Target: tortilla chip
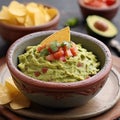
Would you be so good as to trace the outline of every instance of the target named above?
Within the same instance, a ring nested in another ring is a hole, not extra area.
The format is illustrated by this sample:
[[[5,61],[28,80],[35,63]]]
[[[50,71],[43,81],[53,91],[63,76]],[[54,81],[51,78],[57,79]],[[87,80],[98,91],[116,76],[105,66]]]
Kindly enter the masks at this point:
[[[49,14],[51,19],[53,19],[58,13],[58,11],[57,10],[53,8],[48,8],[50,9],[47,9],[48,14]]]
[[[22,4],[16,1],[12,1],[8,7],[9,12],[14,15],[17,16],[25,16],[26,14],[26,7]]]
[[[18,89],[14,83],[11,77],[7,79],[6,78],[5,84],[0,83],[0,105],[2,105],[10,103],[10,107],[13,109],[20,109],[25,108],[30,106],[30,102],[27,97],[24,96]]]
[[[14,98],[10,104],[10,107],[13,109],[19,109],[26,108],[30,106],[30,102],[27,97],[26,97],[21,93],[19,92],[17,96]]]
[[[40,45],[44,45],[49,43],[53,41],[58,41],[56,42],[62,43],[64,41],[70,41],[70,28],[68,27],[66,27],[56,32],[49,36],[40,43]]]
[[[16,97],[18,93],[18,89],[15,88],[17,87],[15,87],[11,84],[9,82],[5,82],[5,85],[1,84],[0,85],[0,104],[2,105],[6,104],[10,102]]]
[[[12,1],[8,6],[9,7],[5,6],[2,6],[2,10],[0,12],[0,21],[3,21],[1,22],[17,25],[24,26],[28,27],[42,25],[48,22],[55,17],[58,13],[56,9],[50,8],[47,7],[41,4],[33,2],[31,2],[27,4],[23,4],[16,1]]]

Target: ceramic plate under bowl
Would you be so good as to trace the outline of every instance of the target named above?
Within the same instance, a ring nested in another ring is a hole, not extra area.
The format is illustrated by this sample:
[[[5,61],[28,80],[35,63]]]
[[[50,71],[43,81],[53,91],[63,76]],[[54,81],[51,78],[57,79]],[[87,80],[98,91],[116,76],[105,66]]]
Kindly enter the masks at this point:
[[[83,119],[93,117],[99,115],[104,112],[108,110],[114,106],[119,99],[120,95],[120,77],[118,72],[113,68],[112,69],[108,79],[101,91],[92,99],[85,105],[82,106],[69,109],[53,109],[42,107],[40,105],[33,103],[32,103],[31,107],[27,109],[13,110],[12,111],[16,113],[27,117],[39,119],[54,120],[65,120],[72,119],[70,120]],[[3,82],[6,78],[10,77],[10,74],[8,69],[5,63],[4,65],[0,66],[0,81]],[[10,110],[9,106],[5,106],[8,107]]]

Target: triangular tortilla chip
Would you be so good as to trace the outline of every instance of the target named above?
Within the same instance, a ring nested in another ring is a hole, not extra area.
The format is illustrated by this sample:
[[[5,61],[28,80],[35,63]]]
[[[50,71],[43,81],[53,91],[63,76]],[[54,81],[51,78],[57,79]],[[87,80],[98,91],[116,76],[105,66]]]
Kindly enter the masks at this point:
[[[70,41],[70,28],[68,27],[66,27],[54,33],[45,39],[40,43],[40,45],[44,45],[49,43],[53,41],[59,41],[57,42],[62,43],[64,41]]]
[[[13,86],[13,85],[8,82],[6,82],[5,85],[0,84],[0,105],[2,105],[6,104],[10,102],[16,97],[18,93],[18,89],[15,89],[17,88]]]
[[[24,96],[20,91],[17,96],[14,98],[10,104],[10,107],[13,109],[19,109],[31,107],[30,106],[31,103],[29,99],[28,101],[28,98]]]
[[[5,84],[0,83],[0,105],[4,105],[5,104],[10,103],[10,107],[13,109],[20,109],[29,107],[31,102],[30,101],[29,99],[20,92],[14,83],[12,78],[10,78],[12,77],[8,78],[5,80]]]

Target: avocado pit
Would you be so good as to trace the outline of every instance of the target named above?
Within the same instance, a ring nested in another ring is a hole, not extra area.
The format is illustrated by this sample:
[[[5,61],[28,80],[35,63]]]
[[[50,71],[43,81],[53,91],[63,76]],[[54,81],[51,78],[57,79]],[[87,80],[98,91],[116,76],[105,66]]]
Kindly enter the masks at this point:
[[[105,32],[103,31],[107,31],[108,27],[108,26],[104,21],[100,20],[99,20],[94,23],[94,27],[99,30]]]

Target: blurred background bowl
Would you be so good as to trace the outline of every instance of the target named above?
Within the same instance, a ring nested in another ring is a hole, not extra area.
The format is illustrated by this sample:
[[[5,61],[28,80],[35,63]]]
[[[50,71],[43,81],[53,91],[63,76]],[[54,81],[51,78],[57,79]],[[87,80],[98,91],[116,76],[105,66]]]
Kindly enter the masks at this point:
[[[95,75],[85,80],[80,81],[76,82],[63,83],[51,82],[47,82],[31,78],[24,74],[19,70],[17,66],[18,64],[18,55],[23,54],[27,46],[36,45],[38,44],[44,39],[55,32],[56,31],[42,31],[44,32],[39,32],[30,34],[19,39],[12,44],[7,53],[7,64],[14,81],[16,85],[24,95],[28,97],[31,100],[43,106],[55,108],[64,108],[73,107],[85,104],[86,103],[96,95],[101,89],[104,85],[107,79],[112,66],[112,59],[111,54],[109,50],[106,46],[106,45],[94,38],[87,35],[75,32],[71,32],[71,40],[75,42],[76,44],[80,43],[85,48],[89,51],[92,51],[97,57],[97,58],[100,62],[100,71]]]
[[[85,0],[78,0],[78,4],[81,12],[84,19],[87,19],[85,18],[89,15],[98,15],[106,18],[110,20],[114,18],[116,15],[120,6],[120,0],[116,0],[116,3],[107,7],[103,8],[105,7],[98,8],[100,7],[93,7],[85,4],[84,1]]]
[[[54,6],[46,5],[44,4],[45,7],[49,8],[53,8],[57,10],[58,12],[56,16],[51,20],[48,22],[42,25],[34,26],[27,27],[18,25],[15,25],[7,23],[0,22],[0,34],[3,39],[11,43],[12,43],[18,39],[18,38],[23,37],[23,36],[34,32],[43,31],[55,29],[57,29],[57,26],[59,22],[60,16],[60,14],[57,8],[53,7]],[[41,3],[36,3],[39,4]]]

